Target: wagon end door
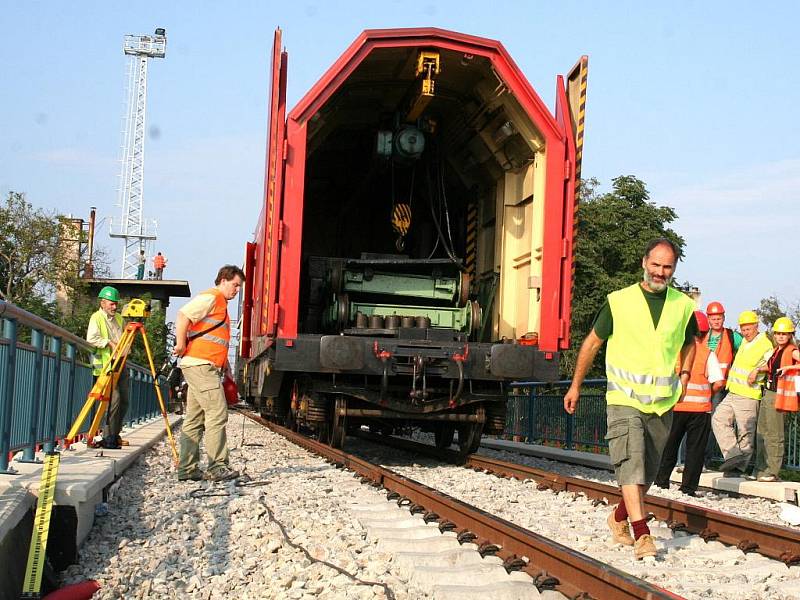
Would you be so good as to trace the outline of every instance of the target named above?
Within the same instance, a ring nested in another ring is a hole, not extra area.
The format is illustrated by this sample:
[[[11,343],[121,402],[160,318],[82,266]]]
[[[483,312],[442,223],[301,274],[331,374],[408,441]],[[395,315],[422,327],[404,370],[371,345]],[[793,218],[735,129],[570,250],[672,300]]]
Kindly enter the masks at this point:
[[[577,227],[576,211],[580,196],[581,174],[588,67],[588,56],[583,55],[577,62],[565,78],[559,76],[557,81],[556,100],[556,118],[566,137],[566,145],[564,191],[564,218],[562,230],[561,287],[559,314],[559,347],[564,350],[570,346],[569,336],[571,312],[571,303],[575,272],[575,246],[574,239]]]
[[[280,245],[282,237],[282,222],[283,178],[284,172],[286,137],[286,96],[288,53],[281,49],[281,31],[279,27],[275,32],[272,55],[270,97],[269,130],[266,157],[264,191],[264,220],[262,234],[262,255],[261,284],[262,288],[260,313],[259,318],[261,335],[274,335],[280,313],[278,290],[278,273],[280,258]]]

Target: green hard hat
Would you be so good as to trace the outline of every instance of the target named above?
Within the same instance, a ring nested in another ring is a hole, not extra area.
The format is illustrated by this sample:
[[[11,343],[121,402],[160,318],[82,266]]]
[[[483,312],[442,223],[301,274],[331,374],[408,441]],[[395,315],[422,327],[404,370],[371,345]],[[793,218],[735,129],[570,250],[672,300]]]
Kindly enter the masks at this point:
[[[115,302],[119,302],[119,294],[117,289],[111,286],[105,286],[99,291],[98,298],[107,300]]]

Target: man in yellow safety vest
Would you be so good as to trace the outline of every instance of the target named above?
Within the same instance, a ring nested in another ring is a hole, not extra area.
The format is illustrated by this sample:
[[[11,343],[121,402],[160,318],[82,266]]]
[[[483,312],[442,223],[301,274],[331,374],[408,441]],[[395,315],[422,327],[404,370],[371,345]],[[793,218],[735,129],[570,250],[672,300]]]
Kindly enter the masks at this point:
[[[719,467],[726,477],[734,477],[741,476],[753,452],[760,400],[763,394],[763,384],[765,377],[759,373],[759,368],[766,364],[773,352],[773,345],[765,333],[758,331],[758,316],[754,311],[746,310],[739,315],[739,326],[744,339],[734,359],[729,372],[726,387],[728,393],[716,409],[712,418],[712,428],[725,461]],[[734,421],[737,425],[738,435],[734,430]]]
[[[100,308],[90,317],[87,329],[86,339],[94,348],[92,359],[93,374],[95,381],[111,361],[112,354],[123,334],[124,324],[122,316],[117,313],[117,308],[120,298],[116,287],[106,286],[99,291]],[[108,449],[118,449],[124,443],[119,435],[128,406],[128,392],[129,382],[126,368],[123,368],[116,385],[112,392],[109,410],[107,414],[107,426],[104,430],[101,445]]]
[[[606,357],[607,391],[607,436],[610,456],[623,499],[607,520],[614,542],[633,546],[635,559],[656,555],[656,547],[645,519],[643,498],[656,476],[672,422],[672,408],[686,391],[694,358],[697,324],[694,315],[695,303],[686,295],[670,286],[680,252],[674,243],[666,238],[658,238],[648,243],[642,260],[643,278],[641,282],[609,294],[579,352],[572,383],[564,398],[564,409],[572,415],[576,410],[583,381],[603,343],[608,340]],[[676,364],[681,366],[676,374]]]

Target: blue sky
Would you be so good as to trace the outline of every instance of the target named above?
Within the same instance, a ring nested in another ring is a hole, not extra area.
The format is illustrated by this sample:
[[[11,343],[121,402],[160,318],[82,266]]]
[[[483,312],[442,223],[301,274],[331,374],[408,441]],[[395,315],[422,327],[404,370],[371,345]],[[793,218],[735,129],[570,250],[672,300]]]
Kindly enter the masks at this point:
[[[0,40],[0,70],[4,83],[0,103],[0,194],[23,190],[34,205],[84,217],[96,205],[102,224],[98,239],[119,266],[123,243],[108,238],[108,217],[119,218],[116,205],[126,60],[121,49],[124,34],[149,34],[158,26],[168,30],[167,58],[150,64],[145,174],[145,217],[159,219],[159,239],[153,247],[169,257],[167,276],[189,280],[195,293],[210,285],[219,264],[242,261],[244,242],[251,238],[261,199],[265,145],[269,58],[274,28],[280,25],[289,54],[288,97],[290,108],[364,28],[435,26],[501,40],[548,106],[553,107],[555,74],[565,73],[582,53],[590,55],[584,175],[597,177],[605,189],[616,175],[633,174],[647,182],[654,202],[675,207],[681,219],[674,227],[688,240],[687,257],[676,274],[702,287],[704,300],[720,299],[731,316],[773,293],[790,302],[800,300],[797,263],[797,226],[800,221],[800,160],[798,119],[793,109],[800,95],[796,70],[800,52],[795,27],[799,12],[796,3],[706,2],[645,3],[464,1],[302,2],[75,2],[3,2],[4,30]]]

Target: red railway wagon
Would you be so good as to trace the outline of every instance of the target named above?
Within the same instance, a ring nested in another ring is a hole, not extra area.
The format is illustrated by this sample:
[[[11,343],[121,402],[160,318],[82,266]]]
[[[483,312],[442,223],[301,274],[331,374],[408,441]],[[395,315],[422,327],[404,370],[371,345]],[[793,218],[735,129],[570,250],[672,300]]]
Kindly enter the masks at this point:
[[[505,386],[512,380],[551,380],[557,377],[559,351],[568,346],[572,273],[575,191],[579,173],[575,140],[580,144],[587,61],[583,56],[567,77],[557,76],[555,115],[548,110],[500,42],[434,28],[365,30],[287,115],[286,107],[288,53],[281,49],[281,30],[275,32],[264,199],[253,243],[247,243],[238,370],[241,393],[266,416],[308,427],[334,446],[343,444],[347,430],[366,424],[383,431],[410,424],[434,433],[438,445],[449,446],[456,431],[462,452],[474,450],[483,433],[500,433],[505,425]]]

